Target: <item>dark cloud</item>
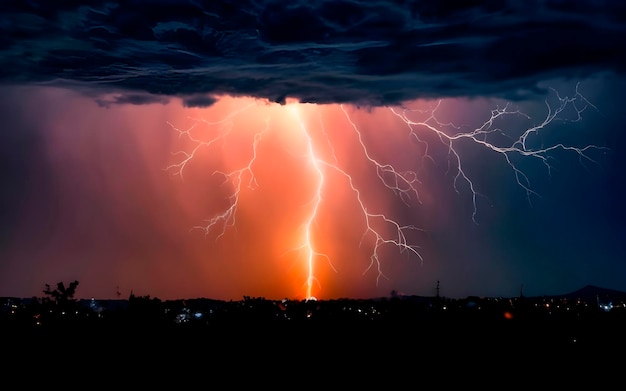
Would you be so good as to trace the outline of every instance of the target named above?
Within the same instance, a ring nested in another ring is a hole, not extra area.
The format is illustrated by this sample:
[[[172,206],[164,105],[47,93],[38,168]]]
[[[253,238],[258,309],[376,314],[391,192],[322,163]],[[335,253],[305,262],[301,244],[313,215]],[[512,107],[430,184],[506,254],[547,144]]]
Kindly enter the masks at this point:
[[[196,95],[194,96],[188,96],[183,99],[183,105],[186,107],[207,107],[212,105],[217,102],[217,98],[211,96],[205,95]]]
[[[27,2],[1,2],[0,10],[0,80],[6,83],[78,83],[107,92],[129,93],[129,98],[119,98],[120,102],[145,103],[143,93],[165,96],[180,96],[191,106],[208,104],[200,96],[229,94],[255,96],[283,102],[288,97],[310,102],[351,102],[363,104],[386,104],[422,97],[495,95],[513,99],[538,91],[541,80],[561,78],[581,78],[604,72],[621,73],[625,71],[626,4],[620,0],[564,2],[555,0],[507,1],[355,0],[289,1],[251,0],[90,2],[87,7],[83,2],[34,0]]]
[[[165,104],[169,102],[169,99],[166,97],[144,93],[128,93],[124,94],[117,94],[112,96],[96,97],[95,100],[100,106],[107,107],[114,104],[131,104],[135,105],[152,104]]]

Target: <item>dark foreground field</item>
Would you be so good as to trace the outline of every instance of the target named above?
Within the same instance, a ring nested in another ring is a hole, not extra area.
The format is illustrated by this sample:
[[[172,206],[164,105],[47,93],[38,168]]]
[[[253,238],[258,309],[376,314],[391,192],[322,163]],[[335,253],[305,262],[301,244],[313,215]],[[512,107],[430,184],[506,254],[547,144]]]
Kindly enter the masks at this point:
[[[374,367],[412,362],[428,365],[475,365],[480,362],[498,365],[508,362],[569,363],[578,364],[591,357],[597,360],[617,354],[624,355],[626,344],[626,322],[623,317],[606,314],[576,318],[508,318],[481,317],[466,314],[453,316],[400,318],[391,320],[325,320],[269,321],[265,319],[245,319],[222,320],[208,324],[155,324],[139,321],[120,323],[62,323],[40,327],[9,327],[4,330],[4,353],[27,360],[34,357],[67,362],[91,362],[101,365],[144,363],[166,363],[177,365],[183,362],[202,362],[242,366],[273,363],[278,366],[325,366],[348,363]]]
[[[358,388],[421,388],[425,383],[453,386],[488,385],[492,388],[521,388],[523,384],[548,386],[585,385],[597,387],[618,378],[626,362],[626,312],[566,309],[558,312],[519,307],[462,307],[399,305],[389,302],[383,307],[366,303],[333,303],[332,308],[320,303],[307,303],[287,311],[273,303],[260,300],[231,304],[210,310],[211,316],[179,322],[159,311],[125,311],[100,317],[72,318],[56,317],[40,324],[13,320],[2,322],[2,350],[4,373],[21,372],[23,381],[62,384],[81,378],[82,390],[124,384],[124,389],[203,384],[203,388],[236,389],[270,385],[274,388],[314,388],[318,385]]]

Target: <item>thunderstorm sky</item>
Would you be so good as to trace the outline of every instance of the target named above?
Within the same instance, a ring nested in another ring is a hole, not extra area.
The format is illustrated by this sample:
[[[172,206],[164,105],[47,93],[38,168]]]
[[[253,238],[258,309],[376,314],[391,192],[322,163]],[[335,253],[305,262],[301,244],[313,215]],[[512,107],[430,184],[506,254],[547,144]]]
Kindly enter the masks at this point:
[[[210,1],[90,2],[89,7],[73,1],[0,3],[0,113],[2,120],[0,147],[0,296],[39,297],[45,285],[78,280],[77,296],[107,298],[133,293],[168,299],[196,297],[237,300],[244,296],[304,298],[310,293],[322,299],[383,297],[393,292],[434,296],[438,280],[442,296],[517,296],[567,293],[588,284],[626,291],[624,120],[626,6],[619,1],[514,1],[494,2],[358,0],[322,1]],[[386,243],[376,251],[376,233],[384,240],[397,239],[398,230],[375,217],[382,214],[408,229],[401,231],[414,252]],[[212,218],[231,210],[234,220],[220,220],[209,230],[204,230]],[[310,243],[315,252],[312,280],[305,255]],[[388,187],[398,179],[407,181],[399,194]],[[540,126],[523,143],[514,144],[526,131]]]

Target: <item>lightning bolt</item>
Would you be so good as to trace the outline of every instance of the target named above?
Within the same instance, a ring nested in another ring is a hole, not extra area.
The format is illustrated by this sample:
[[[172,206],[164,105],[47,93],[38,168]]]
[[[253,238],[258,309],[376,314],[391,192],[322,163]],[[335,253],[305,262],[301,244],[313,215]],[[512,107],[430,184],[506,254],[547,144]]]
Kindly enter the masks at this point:
[[[389,108],[393,114],[408,126],[410,136],[421,142],[419,135],[421,129],[435,134],[443,145],[447,147],[452,163],[455,164],[454,186],[455,192],[459,193],[458,182],[465,182],[470,189],[473,207],[472,219],[477,225],[477,197],[482,195],[477,191],[474,183],[467,174],[456,145],[460,140],[468,140],[502,156],[513,171],[518,185],[526,192],[527,200],[531,203],[531,196],[541,196],[532,189],[529,177],[512,159],[513,155],[537,159],[543,164],[550,176],[553,167],[550,163],[551,152],[559,149],[575,152],[579,157],[580,162],[584,165],[585,161],[599,164],[587,153],[591,150],[607,150],[607,148],[593,145],[578,147],[557,143],[546,147],[534,148],[530,145],[529,138],[545,129],[552,123],[557,121],[572,122],[578,122],[582,120],[582,113],[590,107],[597,110],[598,109],[579,92],[579,82],[572,97],[562,97],[556,90],[551,89],[559,103],[555,105],[550,103],[548,99],[544,101],[546,108],[546,114],[541,122],[526,129],[516,138],[512,138],[510,132],[506,132],[495,125],[498,120],[506,116],[521,116],[530,120],[530,116],[518,110],[512,109],[509,102],[502,108],[493,109],[490,116],[481,126],[470,131],[462,131],[460,127],[450,123],[445,123],[439,120],[436,114],[443,100],[437,100],[434,108],[428,111],[416,110],[422,114],[426,113],[426,119],[419,121],[409,118],[410,113],[417,111],[406,108]],[[490,141],[489,137],[497,134],[505,136],[503,140],[512,140],[507,144],[498,144],[494,141]],[[568,109],[573,109],[574,114],[570,119],[561,115]],[[453,129],[447,133],[445,129]],[[426,154],[425,157],[432,158]]]
[[[532,188],[529,178],[514,160],[515,155],[538,160],[546,166],[549,176],[552,168],[550,161],[552,152],[559,149],[576,153],[581,161],[597,163],[588,153],[592,150],[607,149],[596,146],[576,147],[561,143],[533,148],[531,138],[547,129],[548,125],[556,121],[580,122],[584,110],[595,107],[579,92],[577,84],[573,97],[563,97],[553,90],[558,103],[554,104],[545,99],[547,112],[543,120],[525,129],[515,137],[514,132],[499,128],[496,124],[504,117],[517,116],[530,120],[530,116],[514,108],[509,104],[492,110],[488,119],[475,129],[465,130],[460,126],[442,121],[438,117],[443,100],[436,101],[432,107],[426,109],[403,106],[384,108],[408,130],[408,137],[421,145],[422,160],[436,161],[430,153],[431,147],[423,136],[432,134],[447,150],[449,168],[453,169],[453,189],[460,194],[460,184],[464,183],[469,189],[473,207],[472,219],[477,225],[478,199],[481,195],[466,169],[457,143],[466,140],[501,156],[512,170],[518,185],[525,191],[529,202],[533,195],[539,196]],[[303,233],[298,245],[286,251],[301,251],[304,256],[307,275],[304,285],[307,299],[314,298],[314,287],[322,287],[316,276],[316,261],[323,257],[333,270],[338,272],[330,258],[316,247],[315,226],[327,189],[327,176],[332,172],[342,179],[351,192],[362,217],[364,229],[361,239],[361,246],[369,238],[371,245],[370,261],[362,274],[375,270],[377,286],[381,278],[386,278],[382,260],[382,247],[393,246],[401,253],[405,253],[423,262],[419,247],[409,240],[409,231],[425,231],[413,225],[402,224],[391,215],[369,206],[353,175],[341,166],[324,125],[324,118],[318,110],[319,125],[309,128],[302,114],[303,110],[315,110],[319,106],[297,103],[280,106],[279,115],[290,114],[292,131],[300,133],[305,145],[303,157],[310,168],[315,185],[308,204],[309,212],[302,223]],[[378,159],[368,146],[362,131],[345,105],[337,105],[349,130],[356,136],[357,150],[375,172],[381,185],[409,206],[422,203],[419,192],[419,170],[401,170],[396,166]],[[270,130],[271,113],[278,113],[270,109],[265,118],[265,125],[254,134],[251,156],[242,167],[229,171],[215,170],[213,174],[222,176],[231,187],[228,207],[192,229],[200,229],[207,235],[220,227],[217,238],[221,237],[228,227],[235,226],[242,185],[254,190],[259,185],[254,174],[254,166],[258,159],[257,150],[264,137]],[[242,106],[218,121],[194,119],[191,127],[182,130],[167,122],[170,127],[191,145],[190,151],[177,151],[173,156],[180,156],[179,160],[164,169],[183,178],[183,172],[201,148],[207,148],[218,142],[226,142],[226,138],[233,130],[233,119],[251,109],[261,107],[256,101]],[[209,129],[210,137],[196,137],[193,132],[199,126]],[[571,117],[562,116],[568,108],[575,114]],[[316,142],[321,137],[325,143]]]
[[[221,120],[216,122],[207,121],[203,119],[193,119],[193,125],[185,130],[180,130],[172,124],[168,122],[169,125],[178,133],[179,137],[186,137],[189,141],[195,145],[191,152],[179,151],[173,155],[182,155],[184,158],[178,162],[170,165],[165,168],[166,171],[174,171],[174,175],[178,175],[183,179],[183,172],[187,165],[196,155],[199,149],[209,147],[217,141],[223,141],[228,134],[232,131],[232,118],[255,106],[253,102],[243,107],[230,113],[228,116]],[[245,176],[248,175],[247,186],[251,189],[257,188],[258,184],[252,168],[257,156],[257,147],[262,137],[268,130],[269,120],[266,120],[266,126],[261,132],[255,133],[253,143],[253,155],[248,164],[241,168],[233,171],[227,172],[217,170],[213,172],[213,175],[222,175],[224,178],[224,183],[229,182],[233,185],[233,191],[229,197],[230,205],[227,209],[207,220],[205,225],[198,225],[191,228],[203,230],[207,236],[213,228],[213,227],[221,223],[221,231],[217,238],[225,234],[227,227],[236,225],[236,214],[239,204],[239,196],[241,192],[241,187],[245,180]],[[218,126],[217,134],[207,140],[203,140],[194,136],[192,132],[198,124],[203,124],[207,126]]]
[[[322,168],[323,161],[316,156],[312,138],[306,126],[302,120],[299,109],[297,105],[290,105],[289,109],[296,119],[299,128],[303,134],[306,141],[306,149],[308,162],[312,166],[317,177],[314,196],[312,201],[313,205],[311,212],[305,222],[305,233],[302,245],[299,247],[304,250],[306,255],[306,266],[307,270],[306,289],[306,299],[313,299],[313,286],[315,282],[318,282],[315,276],[315,258],[321,255],[330,261],[326,255],[315,250],[313,239],[313,227],[322,199],[322,193],[325,177]],[[331,261],[331,267],[336,271]]]

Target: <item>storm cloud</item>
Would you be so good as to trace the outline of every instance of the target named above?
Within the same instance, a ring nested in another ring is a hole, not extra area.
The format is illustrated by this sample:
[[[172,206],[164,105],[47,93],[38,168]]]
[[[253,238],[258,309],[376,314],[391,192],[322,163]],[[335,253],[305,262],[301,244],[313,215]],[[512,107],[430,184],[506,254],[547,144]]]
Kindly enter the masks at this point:
[[[173,1],[90,2],[88,6],[76,1],[9,1],[0,3],[0,82],[7,84],[69,85],[104,94],[118,94],[113,98],[99,98],[102,104],[164,102],[171,97],[179,97],[189,106],[211,105],[219,95],[250,96],[281,102],[293,98],[303,102],[384,105],[420,98],[494,95],[513,100],[542,91],[542,81],[554,79],[577,79],[605,73],[623,73],[625,69],[624,44],[626,40],[626,5],[621,1],[467,1],[335,0],[305,1],[247,0]]]

